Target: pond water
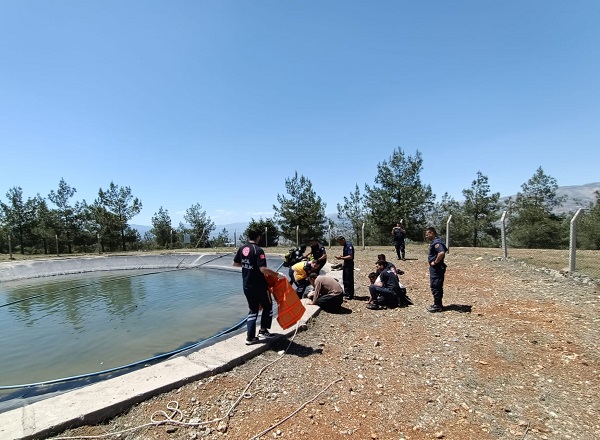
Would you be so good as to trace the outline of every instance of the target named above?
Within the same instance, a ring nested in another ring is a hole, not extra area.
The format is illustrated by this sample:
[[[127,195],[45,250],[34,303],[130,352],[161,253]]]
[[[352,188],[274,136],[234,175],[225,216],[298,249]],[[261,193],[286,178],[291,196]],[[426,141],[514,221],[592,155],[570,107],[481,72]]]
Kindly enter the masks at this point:
[[[147,271],[137,270],[99,272],[15,281],[0,283],[0,387],[35,383],[101,371],[125,365],[188,346],[234,326],[247,316],[247,305],[242,289],[241,275],[234,271],[200,268],[181,270]]]

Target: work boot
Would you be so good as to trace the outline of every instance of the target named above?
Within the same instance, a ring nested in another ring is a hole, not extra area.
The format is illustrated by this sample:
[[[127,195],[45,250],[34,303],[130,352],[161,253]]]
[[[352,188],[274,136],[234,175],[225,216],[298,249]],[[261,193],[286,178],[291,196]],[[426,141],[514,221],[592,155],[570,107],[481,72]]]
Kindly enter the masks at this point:
[[[435,304],[431,304],[427,309],[428,312],[432,313],[441,312],[443,311],[443,307],[441,305]]]

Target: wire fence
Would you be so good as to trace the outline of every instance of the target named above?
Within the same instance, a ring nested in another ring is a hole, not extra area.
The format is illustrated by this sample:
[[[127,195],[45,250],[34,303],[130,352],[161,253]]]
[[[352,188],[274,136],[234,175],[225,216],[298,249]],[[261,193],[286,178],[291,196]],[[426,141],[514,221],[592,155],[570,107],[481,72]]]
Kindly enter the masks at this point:
[[[501,218],[501,243],[499,248],[469,248],[474,250],[479,249],[481,253],[501,259],[515,259],[534,266],[557,271],[570,276],[581,278],[583,282],[600,283],[600,250],[590,250],[577,248],[577,227],[581,209],[571,217],[570,229],[565,237],[556,237],[561,241],[568,241],[570,245],[569,249],[534,249],[510,247],[510,237],[507,231],[505,215]],[[170,249],[159,249],[147,247],[142,243],[128,243],[127,251],[107,252],[102,250],[98,236],[98,242],[91,244],[81,251],[70,254],[65,252],[65,243],[60,243],[57,236],[54,244],[49,248],[55,251],[44,254],[28,254],[22,255],[12,251],[4,254],[0,247],[0,261],[26,259],[61,257],[73,257],[85,255],[114,255],[125,254],[129,252],[175,252],[179,250],[205,251],[207,248],[193,248],[183,243]],[[452,215],[446,221],[444,238],[448,247],[452,248]],[[296,237],[296,243],[280,240],[280,246],[269,248],[271,252],[280,252],[285,253],[289,247],[301,241]],[[359,239],[355,241],[356,248],[365,247],[365,233],[364,224]],[[326,234],[328,247],[332,245],[333,238],[336,234],[330,228]],[[232,247],[215,248],[211,247],[210,252],[232,252]],[[237,247],[240,243],[236,241],[228,244]],[[10,237],[0,237],[6,241],[10,244]],[[410,245],[411,241],[407,239],[407,244]]]
[[[569,234],[569,249],[534,249],[510,248],[510,238],[507,232],[506,211],[501,217],[501,243],[500,250],[502,259],[513,258],[535,266],[555,270],[568,275],[581,278],[583,282],[592,283],[600,281],[600,250],[577,249],[577,239],[576,241],[578,221],[582,210],[578,210],[571,219]],[[452,240],[452,216],[450,216],[446,225],[446,244],[451,248]]]

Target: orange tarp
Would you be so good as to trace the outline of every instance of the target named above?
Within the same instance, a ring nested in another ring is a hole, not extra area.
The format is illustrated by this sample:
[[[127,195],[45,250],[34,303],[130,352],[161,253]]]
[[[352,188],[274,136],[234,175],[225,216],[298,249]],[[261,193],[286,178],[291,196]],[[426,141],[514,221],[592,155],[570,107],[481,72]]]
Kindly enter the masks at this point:
[[[276,318],[282,329],[286,329],[292,326],[300,320],[306,310],[295,291],[287,279],[280,279],[269,275],[265,275],[269,288],[276,300],[278,305],[278,314]]]

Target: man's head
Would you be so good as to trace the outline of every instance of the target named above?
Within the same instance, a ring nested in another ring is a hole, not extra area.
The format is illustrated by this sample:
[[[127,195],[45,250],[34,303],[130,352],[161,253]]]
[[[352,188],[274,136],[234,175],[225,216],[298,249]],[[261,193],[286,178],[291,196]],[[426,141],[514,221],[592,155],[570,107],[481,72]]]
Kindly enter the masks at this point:
[[[380,272],[384,270],[387,264],[388,263],[384,260],[379,260],[376,262],[376,266],[377,272]]]
[[[253,229],[249,229],[247,233],[248,239],[252,241],[259,241],[261,235],[260,231]]]
[[[314,287],[315,281],[318,276],[318,274],[316,273],[311,273],[308,278],[311,285]]]
[[[317,246],[318,244],[318,239],[316,237],[312,237],[309,242],[311,247]]]
[[[425,231],[425,237],[430,241],[432,241],[437,235],[436,229],[433,227],[428,227]]]
[[[384,254],[378,254],[377,256],[378,262],[379,260],[386,261],[386,258]]]
[[[345,245],[346,241],[345,237],[340,235],[340,236],[337,237],[337,240],[340,245]]]
[[[375,272],[371,272],[368,276],[369,279],[372,284],[375,283],[376,280],[378,276],[379,275]]]

